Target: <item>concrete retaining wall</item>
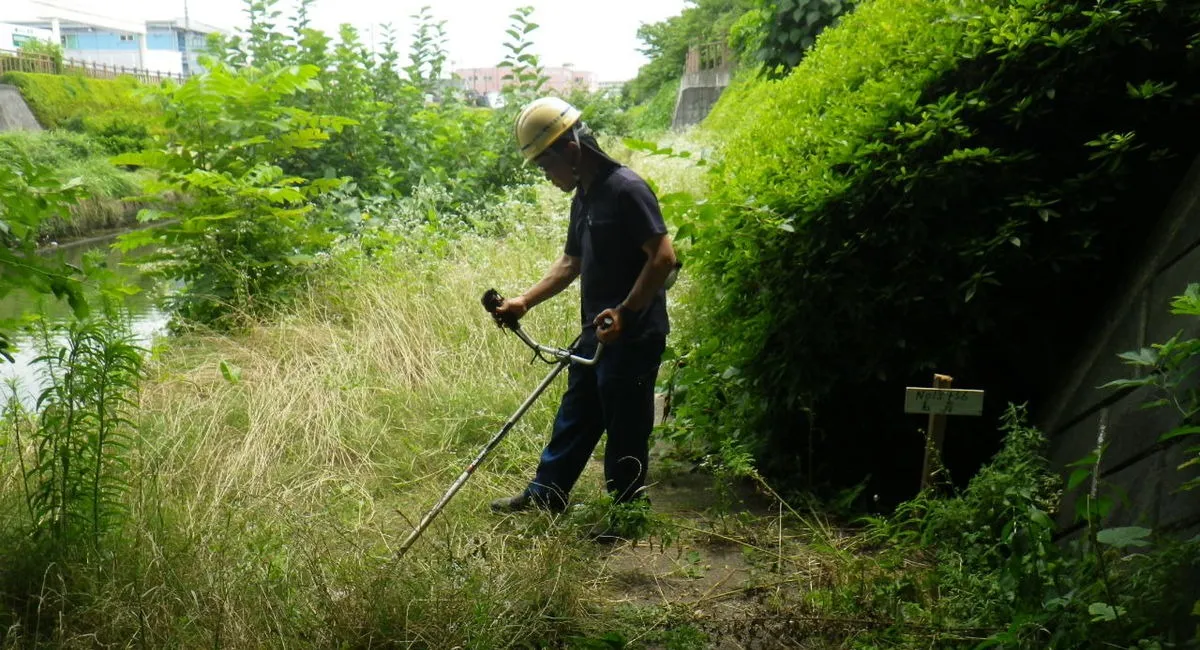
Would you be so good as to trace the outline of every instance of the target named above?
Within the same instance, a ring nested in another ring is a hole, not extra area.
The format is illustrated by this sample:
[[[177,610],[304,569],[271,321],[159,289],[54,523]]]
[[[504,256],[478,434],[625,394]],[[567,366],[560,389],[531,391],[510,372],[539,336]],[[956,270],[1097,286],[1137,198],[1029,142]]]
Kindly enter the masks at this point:
[[[0,85],[0,131],[24,130],[29,131],[40,131],[42,128],[29,109],[20,92],[16,87],[9,85]]]
[[[708,115],[724,90],[730,84],[731,72],[729,68],[721,68],[687,72],[682,76],[673,119],[672,128],[679,129],[699,123]]]
[[[1066,477],[1071,469],[1066,465],[1094,452],[1102,438],[1107,447],[1099,465],[1102,480],[1128,495],[1128,502],[1118,502],[1105,525],[1139,525],[1188,536],[1200,532],[1200,490],[1177,492],[1182,482],[1200,475],[1200,468],[1176,469],[1188,455],[1184,450],[1200,441],[1190,436],[1159,444],[1158,437],[1180,423],[1179,412],[1168,408],[1144,409],[1141,405],[1160,396],[1147,389],[1117,391],[1098,387],[1114,379],[1134,378],[1136,369],[1119,360],[1117,354],[1163,342],[1181,331],[1184,337],[1200,336],[1200,319],[1170,315],[1171,298],[1183,293],[1189,283],[1200,282],[1200,157],[1194,163],[1161,218],[1132,277],[1115,291],[1105,319],[1096,326],[1052,403],[1054,407],[1038,423],[1051,438],[1051,459]],[[1059,523],[1070,528],[1078,491],[1065,497]]]

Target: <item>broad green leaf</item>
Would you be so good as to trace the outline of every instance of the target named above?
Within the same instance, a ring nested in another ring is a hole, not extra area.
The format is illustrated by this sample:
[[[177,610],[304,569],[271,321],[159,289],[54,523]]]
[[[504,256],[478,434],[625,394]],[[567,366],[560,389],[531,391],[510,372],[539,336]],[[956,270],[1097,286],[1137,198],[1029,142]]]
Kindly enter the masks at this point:
[[[1089,614],[1093,616],[1093,622],[1109,622],[1117,620],[1121,616],[1125,614],[1125,609],[1119,606],[1115,607],[1106,603],[1100,602],[1096,602],[1089,605],[1088,610]]]
[[[1031,506],[1029,510],[1030,520],[1046,529],[1050,529],[1054,528],[1054,524],[1047,514],[1047,513],[1035,507]]]
[[[242,372],[240,368],[222,359],[219,364],[219,368],[222,376],[228,383],[233,384],[240,383]]]
[[[658,148],[656,144],[649,141],[632,138],[626,138],[621,141],[628,148],[636,151],[657,152]]]
[[[155,209],[147,208],[139,211],[137,215],[137,220],[142,223],[147,223],[174,216],[172,213]]]
[[[1086,467],[1090,468],[1096,465],[1099,459],[1107,445],[1099,450],[1095,451],[1080,459],[1067,464],[1067,467]]]
[[[1097,534],[1097,542],[1118,548],[1124,548],[1132,546],[1139,547],[1149,546],[1150,542],[1145,539],[1151,534],[1152,530],[1139,527],[1118,527],[1101,530]]]
[[[1144,386],[1152,384],[1155,380],[1151,377],[1136,379],[1119,379],[1108,382],[1098,387],[1099,389],[1116,388],[1131,388]]]

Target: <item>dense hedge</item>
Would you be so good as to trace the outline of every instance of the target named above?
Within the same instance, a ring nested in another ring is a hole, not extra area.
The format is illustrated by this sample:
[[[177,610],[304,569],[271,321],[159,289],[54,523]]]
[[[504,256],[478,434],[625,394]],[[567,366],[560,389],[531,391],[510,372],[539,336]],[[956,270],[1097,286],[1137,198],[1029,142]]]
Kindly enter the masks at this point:
[[[1071,347],[1200,147],[1195,100],[1200,99],[1200,61],[1194,53],[1200,2],[1128,0],[1053,2],[958,0],[870,0],[819,37],[816,47],[787,79],[744,84],[727,92],[707,124],[723,144],[723,161],[713,170],[711,208],[695,211],[695,258],[707,288],[697,307],[702,317],[679,380],[688,390],[679,412],[683,432],[715,441],[732,438],[752,445],[778,467],[841,483],[855,483],[868,474],[915,486],[920,450],[919,423],[901,414],[904,384],[928,384],[930,370],[948,372],[971,387],[986,387],[993,410],[1009,399],[1043,399],[1070,357]],[[993,450],[977,447],[966,455],[978,462]]]

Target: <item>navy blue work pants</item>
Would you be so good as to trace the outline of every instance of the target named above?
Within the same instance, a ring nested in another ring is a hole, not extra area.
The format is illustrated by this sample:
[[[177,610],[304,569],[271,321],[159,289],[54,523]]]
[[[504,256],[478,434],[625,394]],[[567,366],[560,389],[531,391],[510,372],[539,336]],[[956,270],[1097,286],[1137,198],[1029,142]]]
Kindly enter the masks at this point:
[[[568,385],[561,402],[550,439],[541,456],[536,475],[526,491],[537,501],[554,508],[566,507],[572,489],[583,470],[603,433],[607,433],[604,464],[606,487],[616,502],[626,502],[641,496],[646,477],[649,440],[654,418],[654,390],[657,373],[665,347],[665,337],[658,336],[636,341],[621,341],[605,347],[596,366],[571,365],[569,372]],[[597,343],[585,340],[575,353],[591,358]]]

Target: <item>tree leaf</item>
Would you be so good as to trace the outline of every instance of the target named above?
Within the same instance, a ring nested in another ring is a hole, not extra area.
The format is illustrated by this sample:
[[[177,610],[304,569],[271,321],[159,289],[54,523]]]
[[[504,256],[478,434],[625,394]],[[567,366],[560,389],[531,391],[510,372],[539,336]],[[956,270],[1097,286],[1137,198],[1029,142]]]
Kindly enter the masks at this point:
[[[240,368],[222,359],[219,364],[220,371],[224,379],[231,384],[236,384],[240,382],[242,373]]]
[[[1139,547],[1149,546],[1150,542],[1145,539],[1153,532],[1148,528],[1137,527],[1118,527],[1101,530],[1097,534],[1097,542],[1117,548],[1124,548],[1132,546]]]
[[[1088,611],[1093,617],[1093,622],[1109,622],[1117,620],[1119,616],[1125,613],[1125,609],[1119,606],[1115,607],[1104,602],[1096,602],[1089,605]]]
[[[1200,426],[1182,426],[1174,429],[1166,433],[1162,434],[1159,438],[1160,442],[1187,435],[1200,434]]]
[[[1139,350],[1124,352],[1117,355],[1120,358],[1126,361],[1132,365],[1145,366],[1153,366],[1157,364],[1159,359],[1159,354],[1154,348],[1143,348]]]

